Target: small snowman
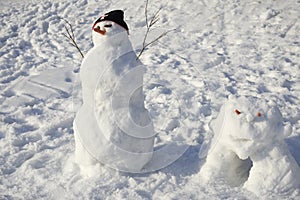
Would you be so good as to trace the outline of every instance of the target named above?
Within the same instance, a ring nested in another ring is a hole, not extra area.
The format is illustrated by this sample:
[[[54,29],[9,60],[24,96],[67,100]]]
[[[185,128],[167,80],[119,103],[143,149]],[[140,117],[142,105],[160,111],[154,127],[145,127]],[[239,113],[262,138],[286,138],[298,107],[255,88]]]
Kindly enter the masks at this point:
[[[300,188],[300,170],[298,165],[290,153],[284,140],[286,136],[291,133],[291,127],[288,125],[284,125],[282,115],[278,108],[272,103],[265,100],[250,96],[232,97],[223,105],[217,118],[210,123],[214,134],[206,160],[200,171],[200,175],[204,181],[210,181],[218,179],[224,180],[232,186],[242,186],[257,195],[267,195],[273,193],[281,193],[290,192]]]
[[[152,156],[154,141],[154,130],[152,122],[148,112],[144,105],[143,82],[144,65],[138,60],[128,37],[128,27],[124,20],[124,14],[122,10],[114,10],[100,17],[94,24],[92,28],[92,34],[94,46],[87,54],[82,62],[80,70],[80,75],[82,86],[82,90],[83,104],[78,111],[73,123],[75,139],[75,160],[79,165],[82,170],[96,164],[100,163],[121,171],[137,173],[142,171],[143,167],[149,162]]]

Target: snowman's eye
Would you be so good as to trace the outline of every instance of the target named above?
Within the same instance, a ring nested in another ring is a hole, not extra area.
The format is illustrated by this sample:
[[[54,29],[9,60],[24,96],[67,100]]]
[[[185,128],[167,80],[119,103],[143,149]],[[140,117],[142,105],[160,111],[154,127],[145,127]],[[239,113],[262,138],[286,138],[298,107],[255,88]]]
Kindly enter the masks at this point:
[[[238,115],[240,115],[242,113],[238,110],[236,108],[234,112]]]
[[[100,30],[100,26],[97,26],[93,29],[97,30]]]
[[[258,112],[257,115],[257,117],[261,117],[262,116],[261,112]]]
[[[112,27],[112,24],[107,24],[103,26],[107,28]]]

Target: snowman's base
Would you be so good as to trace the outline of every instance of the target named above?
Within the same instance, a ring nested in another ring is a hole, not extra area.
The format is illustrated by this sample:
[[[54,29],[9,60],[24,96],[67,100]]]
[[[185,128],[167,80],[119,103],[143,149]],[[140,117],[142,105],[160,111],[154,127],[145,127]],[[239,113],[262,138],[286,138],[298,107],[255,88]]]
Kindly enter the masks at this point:
[[[82,166],[84,165],[78,165],[78,166],[80,170],[80,175],[85,178],[89,178],[96,177],[102,174],[104,169],[105,169],[103,165],[102,164],[98,162],[99,163],[97,163],[93,165],[88,165]]]
[[[151,160],[153,152],[152,151],[154,141],[153,137],[142,139],[132,137],[123,132],[119,129],[115,128],[110,136],[109,141],[99,128],[97,121],[89,107],[87,106],[81,108],[78,112],[73,123],[75,142],[75,162],[81,166],[82,168],[94,165],[98,163],[117,170],[120,171],[135,173],[140,173],[143,167]],[[121,144],[128,149],[121,148]]]
[[[77,128],[75,123],[74,122],[73,128],[74,128],[75,146],[75,162],[82,167],[94,165],[97,163],[97,160],[91,156],[91,155],[82,144],[78,135],[78,133]]]

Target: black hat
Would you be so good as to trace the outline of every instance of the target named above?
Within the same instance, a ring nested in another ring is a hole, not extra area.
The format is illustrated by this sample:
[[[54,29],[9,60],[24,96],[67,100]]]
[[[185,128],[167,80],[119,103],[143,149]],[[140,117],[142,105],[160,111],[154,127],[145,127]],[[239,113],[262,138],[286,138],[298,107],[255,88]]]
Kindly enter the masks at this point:
[[[124,20],[124,12],[121,10],[115,10],[111,11],[100,17],[94,24],[94,25],[99,22],[104,21],[112,21],[116,23],[124,28],[128,31],[129,30],[127,25]]]

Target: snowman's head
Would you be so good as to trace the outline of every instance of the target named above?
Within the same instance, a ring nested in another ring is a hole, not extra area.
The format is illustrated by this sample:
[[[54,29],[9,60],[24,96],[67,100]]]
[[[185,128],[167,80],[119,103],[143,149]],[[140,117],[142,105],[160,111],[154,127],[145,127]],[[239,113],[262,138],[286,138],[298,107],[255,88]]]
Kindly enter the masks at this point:
[[[240,159],[245,159],[258,152],[267,148],[279,140],[283,140],[285,130],[281,113],[277,107],[271,103],[263,99],[260,99],[256,97],[242,96],[244,97],[231,97],[223,106],[217,119],[211,123],[214,131],[219,137],[219,141],[225,146],[236,154],[237,154]]]
[[[95,46],[100,45],[103,41],[107,40],[116,41],[120,40],[120,38],[128,37],[128,27],[126,23],[125,23],[123,19],[124,13],[122,10],[114,10],[100,17],[94,24],[92,28],[93,32],[92,31],[93,42]]]

